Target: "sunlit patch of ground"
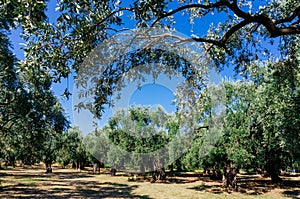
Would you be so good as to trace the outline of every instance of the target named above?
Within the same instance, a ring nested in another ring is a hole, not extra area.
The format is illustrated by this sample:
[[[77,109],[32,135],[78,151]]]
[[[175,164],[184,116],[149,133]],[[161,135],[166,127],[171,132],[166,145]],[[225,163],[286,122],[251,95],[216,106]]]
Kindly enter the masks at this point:
[[[166,181],[157,183],[150,183],[149,179],[142,176],[135,178],[125,176],[121,173],[112,178],[108,173],[102,170],[101,174],[94,175],[89,171],[78,171],[71,169],[62,169],[54,166],[52,174],[46,174],[44,168],[36,166],[24,168],[19,167],[15,168],[9,168],[5,170],[0,170],[0,198],[124,198],[213,198],[272,198],[276,199],[285,198],[300,198],[300,177],[284,177],[284,182],[280,185],[273,185],[268,178],[262,178],[257,175],[239,175],[238,182],[239,187],[238,192],[222,188],[221,182],[213,181],[206,177],[202,177],[197,173],[179,173],[170,175]]]

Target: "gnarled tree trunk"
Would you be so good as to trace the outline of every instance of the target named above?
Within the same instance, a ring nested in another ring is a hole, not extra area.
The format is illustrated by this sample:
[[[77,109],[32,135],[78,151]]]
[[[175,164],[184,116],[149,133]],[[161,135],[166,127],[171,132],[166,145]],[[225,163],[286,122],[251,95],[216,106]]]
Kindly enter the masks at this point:
[[[99,174],[100,172],[100,163],[99,162],[95,162],[93,166],[93,172],[94,174],[97,173]]]
[[[237,190],[237,179],[236,181],[237,169],[235,168],[233,168],[229,166],[225,166],[223,169],[223,180],[222,178],[223,183],[223,187],[229,188],[230,187],[235,190]]]
[[[158,162],[154,162],[153,167],[154,167],[154,171],[152,173],[152,177],[151,182],[162,181],[166,179],[166,173],[164,167],[163,169],[163,165],[159,160]]]
[[[177,159],[175,162],[176,167],[176,171],[181,172],[184,170],[183,165],[181,163],[180,159]]]

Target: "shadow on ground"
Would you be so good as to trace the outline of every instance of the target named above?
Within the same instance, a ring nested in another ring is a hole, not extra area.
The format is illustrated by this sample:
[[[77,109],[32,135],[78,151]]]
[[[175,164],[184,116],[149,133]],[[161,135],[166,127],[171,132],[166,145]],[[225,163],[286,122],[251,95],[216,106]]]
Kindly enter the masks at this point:
[[[285,178],[281,184],[273,184],[269,178],[264,178],[260,179],[247,176],[240,176],[238,179],[238,192],[243,194],[250,195],[261,195],[265,193],[269,192],[275,189],[283,189],[282,194],[288,197],[296,198],[300,198],[300,181],[298,180],[293,180],[292,178],[286,179]],[[199,191],[203,191],[216,194],[220,194],[226,192],[232,193],[234,190],[230,188],[226,188],[222,187],[222,183],[220,182],[213,185],[210,184],[211,181],[209,180],[202,179],[203,181],[201,185],[198,185],[191,188],[192,189]]]
[[[131,193],[139,187],[136,185],[129,185],[120,183],[106,182],[101,182],[89,177],[93,176],[86,173],[63,172],[50,174],[39,173],[35,174],[27,174],[24,172],[17,172],[6,174],[0,173],[1,182],[0,191],[0,198],[51,198],[49,199],[58,198],[129,198],[146,199],[150,197],[146,195],[138,195]]]

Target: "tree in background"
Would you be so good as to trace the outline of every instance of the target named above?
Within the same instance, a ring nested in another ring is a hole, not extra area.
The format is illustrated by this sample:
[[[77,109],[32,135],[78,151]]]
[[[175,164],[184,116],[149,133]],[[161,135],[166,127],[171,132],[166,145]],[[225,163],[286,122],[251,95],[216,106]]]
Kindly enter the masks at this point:
[[[85,166],[89,161],[89,155],[85,148],[83,143],[83,139],[80,131],[78,127],[73,127],[63,134],[60,141],[60,148],[57,156],[58,161],[62,163],[64,167],[65,166],[71,163],[72,163],[72,167],[79,170],[83,170]]]
[[[282,61],[268,62],[261,64],[257,64],[253,66],[257,72],[252,74],[255,83],[255,97],[251,103],[251,106],[253,110],[251,121],[251,127],[252,135],[257,142],[256,146],[257,152],[258,165],[263,167],[270,175],[275,183],[282,181],[279,177],[280,169],[285,169],[289,168],[298,161],[300,156],[299,149],[299,141],[298,143],[300,129],[299,106],[299,93],[300,89],[299,84],[299,73],[300,75],[299,60],[287,59]]]
[[[122,109],[116,112],[108,121],[108,125],[103,127],[98,131],[88,135],[85,139],[85,144],[89,149],[91,145],[92,154],[101,161],[105,161],[119,169],[125,169],[134,170],[138,172],[144,173],[149,171],[153,171],[153,180],[163,180],[166,176],[164,169],[164,161],[170,161],[161,153],[156,154],[156,151],[166,146],[170,140],[178,131],[178,124],[175,128],[171,116],[166,113],[160,106],[152,110],[150,107],[136,106],[128,109]],[[143,154],[148,154],[150,154],[147,160],[143,159],[145,158]],[[165,155],[168,155],[168,151],[166,151]]]
[[[17,70],[18,64],[17,60],[10,50],[8,38],[1,31],[1,52],[0,56],[1,68],[1,73],[0,77],[1,85],[0,125],[1,143],[1,158],[7,161],[9,164],[14,165],[16,160],[20,160],[26,164],[32,164],[39,161],[47,161],[42,158],[43,155],[50,156],[45,148],[45,144],[49,142],[64,131],[68,127],[68,122],[64,115],[64,111],[56,98],[53,94],[50,88],[51,82],[48,78],[42,75],[38,69],[26,74]],[[1,27],[4,33],[6,27]]]
[[[222,136],[218,141],[213,149],[203,158],[198,161],[204,168],[223,169],[223,175],[224,185],[234,185],[235,169],[262,168],[266,170],[275,183],[280,182],[280,170],[289,168],[296,164],[299,160],[299,142],[298,144],[299,133],[299,65],[289,61],[278,61],[274,63],[268,61],[264,63],[257,63],[251,66],[255,72],[250,75],[251,81],[227,82],[223,82],[226,93],[225,101],[226,109]],[[199,139],[199,143],[192,146],[192,150],[187,155],[190,164],[196,161],[199,156],[200,148],[204,143]],[[231,179],[227,178],[231,175]],[[289,64],[290,67],[285,67]]]
[[[104,167],[104,163],[106,163],[115,162],[110,160],[111,156],[107,153],[110,151],[110,144],[111,144],[107,136],[108,134],[109,129],[106,125],[105,127],[98,129],[95,131],[91,132],[84,136],[83,141],[83,143],[87,151],[90,155],[91,156],[91,160],[94,164],[93,168],[94,174],[98,170],[100,173],[100,167]]]
[[[48,149],[48,145],[68,127],[68,122],[64,114],[64,111],[51,90],[51,86],[52,82],[49,69],[44,68],[40,65],[30,66],[24,67],[21,61],[17,59],[13,53],[8,36],[10,33],[11,29],[22,28],[24,33],[26,32],[30,34],[30,29],[37,29],[46,19],[44,12],[46,5],[44,2],[18,1],[1,2],[0,35],[1,48],[0,57],[1,68],[0,81],[1,83],[0,88],[1,96],[0,115],[1,153],[1,158],[14,165],[15,160],[20,160],[25,164],[32,164],[40,161],[51,162],[53,154]],[[40,61],[34,60],[36,64]]]

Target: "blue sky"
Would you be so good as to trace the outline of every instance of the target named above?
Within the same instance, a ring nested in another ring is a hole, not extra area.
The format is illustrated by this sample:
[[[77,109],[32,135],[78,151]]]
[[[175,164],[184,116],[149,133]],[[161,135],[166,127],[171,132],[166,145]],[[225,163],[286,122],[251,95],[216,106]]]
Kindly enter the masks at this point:
[[[136,89],[132,94],[129,103],[131,105],[136,105],[140,104],[145,105],[161,105],[165,110],[167,112],[171,113],[176,111],[176,108],[175,108],[173,103],[172,103],[175,98],[174,94],[173,96],[173,91],[166,87],[166,86],[159,84],[151,84],[150,83],[143,85],[140,89]]]
[[[138,89],[136,87],[128,93],[124,90],[125,95],[129,95],[129,97],[127,96],[128,105],[136,104],[149,105],[155,105],[159,104],[163,106],[167,112],[172,112],[175,110],[175,106],[171,104],[174,98],[173,91],[174,86],[166,85],[167,80],[163,80],[160,82],[155,83],[157,84],[152,84],[152,82],[146,82],[145,85]],[[176,14],[175,17],[177,21],[175,26],[178,32],[182,33],[186,35],[191,35],[191,29],[200,34],[204,34],[207,30],[212,22],[218,21],[222,21],[222,14],[214,17],[213,19],[207,17],[202,20],[200,25],[192,27],[189,22],[189,18],[180,14]],[[60,96],[68,84],[70,92],[72,91],[74,82],[71,75],[69,79],[64,79],[58,84],[53,84],[53,89],[54,93],[58,96],[64,107],[67,115],[74,125],[72,101],[72,97],[68,100]],[[21,49],[23,41],[20,37],[21,30],[17,29],[12,31],[11,38],[12,43],[14,47],[14,51],[19,59],[24,59],[23,51]],[[55,0],[50,0],[48,4],[48,9],[47,13],[50,21],[54,22],[58,15],[55,10],[57,1]],[[232,77],[234,73],[232,69],[225,69],[222,73],[223,76]],[[85,116],[85,114],[80,114],[78,120],[80,120],[84,118],[83,123],[86,123],[86,120],[90,120],[90,116]],[[108,118],[111,113],[111,110],[108,110],[104,120]],[[129,20],[125,20],[127,25],[132,26],[132,24]],[[172,80],[173,84],[179,81],[175,80]],[[172,5],[176,7],[176,4]],[[81,126],[82,124],[78,124]]]

